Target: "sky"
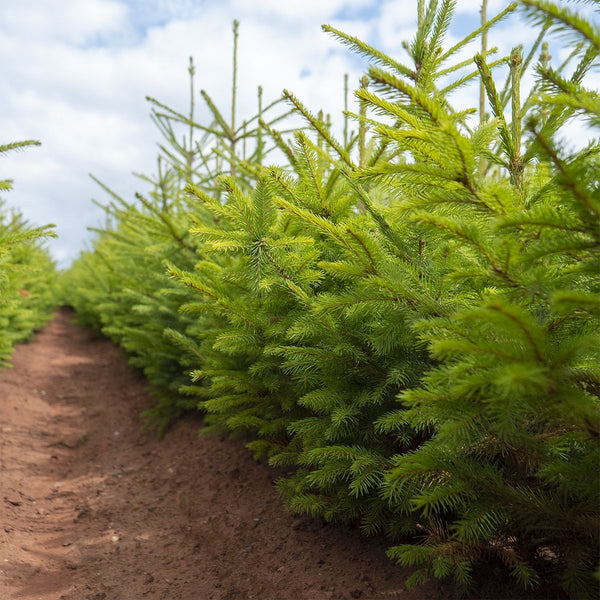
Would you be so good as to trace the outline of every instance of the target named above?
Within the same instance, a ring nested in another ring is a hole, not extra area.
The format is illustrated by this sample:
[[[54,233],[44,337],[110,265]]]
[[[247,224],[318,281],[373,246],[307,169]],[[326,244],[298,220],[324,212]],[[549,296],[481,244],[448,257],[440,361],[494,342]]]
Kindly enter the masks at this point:
[[[0,77],[0,114],[2,118],[2,143],[28,139],[40,140],[43,145],[0,157],[0,179],[12,178],[15,188],[3,197],[9,206],[18,208],[33,225],[55,223],[59,238],[47,244],[60,267],[67,267],[83,248],[89,248],[92,234],[87,228],[103,224],[103,212],[90,199],[105,200],[104,194],[88,175],[92,174],[126,198],[147,190],[147,185],[131,173],[154,174],[159,136],[149,117],[148,95],[186,113],[189,99],[188,60],[192,55],[196,66],[196,89],[206,89],[220,109],[228,112],[231,100],[232,20],[239,19],[239,55],[238,106],[240,115],[255,115],[257,85],[263,85],[265,102],[277,99],[284,88],[291,90],[315,113],[321,108],[332,115],[334,129],[341,130],[343,103],[343,77],[348,72],[351,89],[355,87],[368,64],[320,30],[324,22],[362,39],[391,56],[405,59],[402,42],[413,37],[416,21],[415,0],[28,0],[24,2],[0,0],[0,54],[3,67]],[[490,33],[490,44],[506,54],[515,44],[532,44],[537,32],[516,15]],[[458,0],[449,43],[478,26],[480,0]],[[476,106],[476,89],[461,90],[455,99],[456,106]],[[502,0],[488,0],[488,19],[507,4]],[[197,96],[198,121],[208,123],[208,115]],[[465,51],[465,58],[474,55],[479,48],[472,46]]]

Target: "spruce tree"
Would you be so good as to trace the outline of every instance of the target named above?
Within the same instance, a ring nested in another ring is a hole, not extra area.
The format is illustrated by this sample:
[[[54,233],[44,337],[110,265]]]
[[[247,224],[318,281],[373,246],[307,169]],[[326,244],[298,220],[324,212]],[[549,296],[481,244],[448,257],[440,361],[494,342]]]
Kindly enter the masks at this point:
[[[11,356],[14,345],[26,339],[49,319],[51,309],[56,305],[56,297],[54,265],[47,251],[41,244],[41,240],[55,235],[52,230],[52,225],[41,227],[32,227],[17,210],[7,210],[3,201],[0,200],[0,365]],[[29,140],[0,145],[0,157],[6,153],[23,149],[27,147],[39,145],[37,141]],[[12,180],[1,180],[0,185],[0,193],[12,190]]]
[[[598,125],[598,94],[584,87],[583,80],[598,56],[597,30],[574,13],[546,2],[526,2],[527,11],[547,27],[558,27],[579,41],[571,58],[577,61],[570,78],[549,64],[545,48],[536,67],[538,81],[530,97],[520,98],[520,84],[524,62],[521,48],[515,48],[508,59],[509,82],[501,92],[483,55],[474,57],[493,117],[471,130],[436,88],[412,83],[409,74],[374,67],[369,74],[381,94],[358,93],[380,111],[403,121],[399,129],[378,125],[379,134],[412,156],[412,163],[364,169],[358,176],[361,181],[385,181],[397,194],[396,210],[420,229],[432,232],[447,244],[444,263],[437,257],[433,267],[451,284],[445,304],[450,311],[415,321],[414,327],[439,365],[426,372],[422,385],[399,395],[403,407],[380,418],[379,428],[387,433],[403,432],[408,425],[430,437],[411,453],[398,453],[385,476],[384,497],[401,512],[410,506],[424,543],[397,545],[389,553],[405,565],[423,565],[410,580],[451,576],[462,586],[469,587],[473,566],[483,558],[501,561],[523,587],[532,587],[551,572],[574,598],[593,596],[592,573],[598,563],[598,480],[589,473],[597,472],[599,414],[598,326],[599,202],[597,181],[598,147],[596,140],[578,152],[569,151],[556,134],[560,127],[574,119],[586,119],[591,125]],[[432,52],[441,65],[448,53]],[[505,117],[505,105],[511,105],[510,118]],[[439,24],[443,8],[431,22]]]
[[[275,113],[280,101],[262,106],[262,90],[258,94],[258,113],[240,126],[228,122],[206,91],[201,90],[201,94],[214,120],[207,126],[196,123],[195,69],[190,58],[190,99],[187,113],[170,108],[154,98],[148,98],[152,108],[151,117],[161,136],[156,175],[137,175],[151,190],[146,194],[137,194],[133,201],[127,201],[105,184],[96,180],[110,200],[102,205],[107,215],[107,228],[97,229],[93,252],[84,252],[63,279],[62,286],[69,301],[77,311],[81,322],[99,329],[126,349],[133,365],[143,370],[153,386],[158,405],[146,413],[149,426],[157,426],[161,435],[175,418],[196,406],[196,400],[187,397],[190,369],[202,358],[196,337],[203,338],[212,325],[198,318],[194,312],[178,311],[182,305],[190,304],[190,291],[172,280],[164,265],[167,261],[186,271],[194,271],[199,247],[195,238],[189,234],[192,213],[198,219],[206,212],[184,188],[189,184],[200,186],[213,198],[218,199],[225,193],[216,180],[220,175],[235,173],[238,184],[249,187],[257,164],[276,146],[265,142],[264,132],[287,115],[283,112]],[[235,99],[231,111],[235,115]],[[240,153],[231,154],[232,147]]]

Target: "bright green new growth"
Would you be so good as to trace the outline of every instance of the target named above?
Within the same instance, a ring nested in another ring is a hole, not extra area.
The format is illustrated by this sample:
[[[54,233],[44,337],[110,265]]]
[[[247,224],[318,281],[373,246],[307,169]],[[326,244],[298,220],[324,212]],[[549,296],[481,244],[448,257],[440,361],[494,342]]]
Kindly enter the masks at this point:
[[[367,533],[383,532],[395,541],[389,555],[403,564],[419,566],[409,583],[449,576],[466,591],[481,560],[498,562],[525,588],[556,579],[573,598],[592,596],[598,559],[598,480],[590,476],[598,466],[600,204],[597,142],[575,153],[563,148],[557,131],[575,118],[600,126],[598,95],[584,86],[585,75],[598,61],[597,29],[574,12],[542,1],[523,0],[524,11],[543,27],[532,49],[515,48],[509,56],[491,62],[486,41],[473,61],[456,61],[456,53],[518,7],[515,2],[490,21],[483,10],[482,27],[449,49],[444,42],[455,2],[418,1],[418,31],[406,47],[411,62],[404,64],[327,25],[324,29],[373,63],[358,92],[357,130],[337,142],[327,119],[310,113],[291,92],[283,92],[288,105],[307,120],[308,131],[277,131],[286,113],[268,119],[260,91],[258,115],[236,126],[234,61],[232,116],[228,122],[205,92],[201,92],[215,120],[207,127],[194,122],[193,78],[189,117],[153,101],[153,118],[165,138],[151,194],[130,204],[115,194],[106,209],[114,225],[99,232],[94,252],[83,254],[67,277],[68,296],[83,320],[102,329],[131,353],[132,362],[145,370],[160,400],[148,416],[162,428],[183,411],[197,407],[206,412],[207,430],[226,430],[246,438],[251,451],[293,472],[278,484],[292,510],[339,521],[358,521]],[[571,55],[572,69],[552,68],[543,36],[556,28],[580,42]],[[452,106],[452,91],[479,77],[484,101],[479,120]],[[522,73],[536,63],[537,83],[527,96],[521,90]],[[287,160],[284,166],[265,166],[265,157],[277,148]],[[508,66],[507,81],[498,82],[496,66]]]
[[[32,333],[46,323],[50,316],[50,311],[56,306],[56,284],[53,264],[46,249],[41,246],[40,239],[54,235],[51,225],[37,228],[31,227],[17,211],[7,211],[4,206],[4,202],[0,200],[0,365],[6,365],[6,360],[11,356],[14,345],[29,338]],[[5,153],[40,144],[31,140],[0,145],[0,157]],[[3,179],[0,183],[0,192],[6,192],[12,189],[12,181]]]

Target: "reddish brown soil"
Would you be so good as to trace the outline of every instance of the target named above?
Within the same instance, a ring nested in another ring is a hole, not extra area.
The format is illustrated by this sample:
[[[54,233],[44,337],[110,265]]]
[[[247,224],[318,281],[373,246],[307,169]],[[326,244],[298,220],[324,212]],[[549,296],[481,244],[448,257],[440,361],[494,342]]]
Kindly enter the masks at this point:
[[[110,342],[70,322],[72,314],[64,309],[30,344],[17,347],[13,359],[14,368],[0,372],[0,600],[352,600],[443,600],[450,597],[449,589],[433,583],[408,592],[403,584],[409,572],[392,564],[385,556],[386,540],[365,538],[353,529],[291,515],[285,511],[273,484],[274,472],[265,465],[254,462],[242,442],[211,436],[197,437],[201,421],[191,418],[178,422],[162,442],[152,433],[141,433],[140,412],[152,405],[146,383],[129,368],[119,350]],[[474,598],[525,598],[506,589],[492,569],[479,575],[480,584]],[[556,591],[547,594],[538,589],[535,598],[559,598]]]
[[[70,323],[70,312],[62,311],[30,344],[17,347],[12,361],[15,366],[0,373],[0,599],[85,600],[333,599],[388,599],[419,600],[443,597],[434,585],[407,593],[403,582],[407,574],[384,557],[384,541],[364,539],[355,531],[287,514],[272,484],[273,470],[254,462],[242,442],[205,436],[198,438],[199,421],[190,419],[177,423],[164,440],[140,431],[140,412],[151,405],[146,384],[129,369],[119,350],[112,343]]]

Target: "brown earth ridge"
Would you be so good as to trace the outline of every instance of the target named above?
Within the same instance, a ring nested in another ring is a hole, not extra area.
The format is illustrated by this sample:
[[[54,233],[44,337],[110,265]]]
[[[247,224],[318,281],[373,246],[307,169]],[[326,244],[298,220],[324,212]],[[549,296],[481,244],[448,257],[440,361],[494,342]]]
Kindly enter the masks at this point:
[[[362,537],[357,530],[288,514],[273,486],[274,470],[254,461],[242,442],[214,436],[197,437],[202,420],[192,417],[177,422],[162,442],[154,433],[142,433],[139,413],[152,405],[146,382],[129,368],[120,350],[109,341],[72,323],[72,312],[63,308],[32,343],[16,348],[11,367],[0,372],[0,600],[288,600],[440,600],[450,597],[449,589],[436,583],[408,591],[403,583],[411,571],[396,566],[385,557],[386,540]],[[500,586],[475,597],[514,598]]]

